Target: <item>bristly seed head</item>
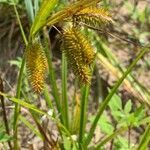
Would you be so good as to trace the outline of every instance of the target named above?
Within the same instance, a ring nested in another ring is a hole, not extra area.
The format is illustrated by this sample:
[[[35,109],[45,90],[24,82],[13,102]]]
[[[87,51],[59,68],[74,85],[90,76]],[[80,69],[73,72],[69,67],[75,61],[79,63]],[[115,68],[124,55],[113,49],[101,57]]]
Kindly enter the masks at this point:
[[[33,41],[35,42],[29,43],[29,44],[26,49],[25,53],[26,63],[27,72],[29,80],[29,81],[31,84],[34,91],[34,92],[39,93],[41,92],[44,86],[45,79],[46,75],[47,65],[47,61],[45,53],[42,46],[38,40]]]
[[[79,80],[84,84],[89,84],[90,82],[90,77],[91,79],[89,65],[92,63],[95,57],[95,54],[92,47],[88,41],[77,28],[70,27],[64,31],[63,36],[63,52],[65,53],[67,58],[69,62],[69,64],[73,71],[76,76],[78,76]]]
[[[100,27],[113,22],[113,21],[110,15],[107,11],[102,8],[93,7],[89,7],[87,8],[86,8],[80,11],[76,14],[73,17],[73,21],[75,25],[77,25],[81,23],[83,23],[89,25],[93,27]]]

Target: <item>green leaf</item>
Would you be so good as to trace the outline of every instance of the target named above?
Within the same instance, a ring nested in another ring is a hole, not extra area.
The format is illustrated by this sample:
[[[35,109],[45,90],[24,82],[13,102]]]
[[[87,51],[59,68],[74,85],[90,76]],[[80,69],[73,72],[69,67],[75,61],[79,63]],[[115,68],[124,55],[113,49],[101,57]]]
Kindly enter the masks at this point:
[[[41,138],[42,140],[43,138],[40,132],[27,120],[26,119],[26,118],[21,115],[19,115],[19,119],[30,129],[31,129],[31,130],[36,136]]]
[[[68,137],[63,135],[63,141],[64,149],[67,150],[78,150],[79,148],[78,149],[77,145],[75,138],[73,141],[73,135],[72,137]]]
[[[115,120],[118,121],[125,116],[124,115],[121,111],[115,110],[117,111],[113,111],[111,112]]]
[[[1,132],[0,135],[0,144],[2,142],[6,142],[12,139],[12,137],[8,135],[3,132]]]
[[[122,117],[119,124],[119,126],[126,126],[124,127],[129,126],[135,123],[136,121],[136,119],[133,114],[134,113],[130,114],[124,115],[123,119]]]
[[[71,149],[71,142],[68,137],[65,137],[64,135],[63,140],[64,147],[66,150],[69,149],[67,150]]]
[[[109,135],[113,133],[114,129],[113,124],[112,126],[107,115],[105,114],[103,114],[98,122],[98,124],[102,132],[108,134]],[[94,116],[92,116],[92,118],[91,116],[89,120],[92,122],[94,121]]]
[[[1,95],[16,103],[27,108],[32,110],[40,114],[45,115],[46,115],[46,113],[39,109],[35,107],[35,106],[24,101],[23,100],[12,97],[9,96],[1,92],[0,91],[0,95]]]
[[[110,109],[113,111],[122,110],[122,103],[120,97],[116,94],[114,94],[114,95],[111,99],[108,105],[109,105]]]
[[[50,14],[51,13],[58,2],[58,0],[43,0],[43,1],[39,10],[36,16],[31,28],[30,35],[31,36],[35,35],[42,26],[45,25],[47,19]]]
[[[119,141],[122,146],[123,149],[123,147],[127,148],[128,147],[128,143],[127,139],[124,138],[120,136],[118,136],[118,143]]]
[[[130,113],[130,112],[132,108],[132,104],[131,100],[128,100],[128,101],[125,106],[124,111],[126,114]]]
[[[134,113],[134,116],[139,119],[144,118],[145,114],[144,105],[141,105],[139,108],[138,107]]]
[[[99,121],[98,124],[99,124],[102,131],[103,132],[109,135],[110,134],[112,134],[114,130],[114,128],[110,123],[108,117],[106,115],[102,115],[102,116]],[[93,117],[93,119],[94,119],[94,118]]]
[[[148,117],[150,116],[146,117],[139,121],[139,125],[149,123],[150,121],[150,117]]]
[[[34,14],[33,10],[34,10],[32,1],[28,0],[23,1],[25,2],[26,12],[27,10],[27,15],[29,19],[30,22],[32,23],[34,19]]]
[[[20,70],[21,66],[22,58],[21,57],[17,57],[17,59],[13,60],[11,60],[9,61],[10,65],[14,65],[18,67]]]
[[[115,149],[124,150],[131,150],[135,149],[134,146],[136,146],[132,143],[129,144],[131,144],[129,148],[128,139],[120,136],[119,135],[115,143],[119,146],[121,147]]]

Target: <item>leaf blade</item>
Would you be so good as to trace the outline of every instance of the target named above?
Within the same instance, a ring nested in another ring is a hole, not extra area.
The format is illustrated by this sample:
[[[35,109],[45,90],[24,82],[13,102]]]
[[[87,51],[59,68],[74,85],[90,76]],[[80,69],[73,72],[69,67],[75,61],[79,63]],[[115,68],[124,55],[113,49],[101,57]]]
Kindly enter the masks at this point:
[[[42,4],[36,16],[31,28],[30,35],[31,36],[35,35],[40,28],[46,23],[46,20],[50,14],[51,13],[58,2],[58,0],[43,0]]]

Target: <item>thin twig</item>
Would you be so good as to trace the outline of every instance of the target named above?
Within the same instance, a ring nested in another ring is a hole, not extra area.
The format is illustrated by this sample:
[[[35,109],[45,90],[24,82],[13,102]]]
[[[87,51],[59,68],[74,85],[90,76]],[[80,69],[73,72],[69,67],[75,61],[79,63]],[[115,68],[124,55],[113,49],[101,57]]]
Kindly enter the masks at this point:
[[[0,98],[2,106],[3,119],[5,126],[6,132],[9,136],[10,134],[10,132],[8,124],[7,116],[5,107],[4,98],[1,94],[0,97]],[[3,83],[3,81],[0,76],[0,92],[4,92]],[[10,141],[8,141],[8,143],[10,150],[12,150],[12,146]]]
[[[129,125],[128,130],[128,147],[130,150],[131,142],[131,127]]]

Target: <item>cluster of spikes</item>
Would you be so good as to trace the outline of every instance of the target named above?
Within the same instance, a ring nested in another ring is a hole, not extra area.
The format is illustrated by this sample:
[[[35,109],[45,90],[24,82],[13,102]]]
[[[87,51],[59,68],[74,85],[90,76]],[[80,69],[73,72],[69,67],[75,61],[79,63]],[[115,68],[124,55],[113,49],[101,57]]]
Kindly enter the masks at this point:
[[[69,62],[70,67],[73,71],[75,76],[77,76],[79,79],[80,83],[86,84],[90,84],[91,74],[90,66],[93,62],[95,57],[95,53],[93,49],[93,48],[88,40],[80,31],[79,25],[85,24],[92,27],[100,27],[109,23],[113,21],[112,20],[109,14],[106,10],[95,7],[90,7],[82,10],[75,14],[72,18],[73,22],[73,26],[71,28],[71,26],[66,28],[63,33],[62,44],[63,48],[62,48]]]
[[[78,77],[81,82],[81,83],[86,84],[90,83],[90,77],[91,75],[89,65],[93,62],[95,55],[95,54],[92,47],[89,42],[80,31],[78,28],[73,27],[69,27],[64,31],[63,36],[63,51],[65,54],[69,62],[69,64],[73,71],[75,75],[76,76]]]
[[[26,64],[27,72],[29,80],[30,83],[34,91],[34,92],[39,93],[41,92],[44,86],[44,83],[46,75],[47,65],[47,61],[45,53],[41,44],[38,40],[34,40],[33,42],[28,45],[25,52]]]
[[[111,18],[110,14],[106,10],[102,8],[93,7],[89,7],[87,8],[86,8],[80,11],[73,16],[73,22],[75,26],[78,25],[86,25],[94,27],[99,28],[112,22],[114,21]]]
[[[72,16],[72,25],[65,29],[62,35],[62,47],[63,51],[65,54],[69,63],[68,63],[73,71],[75,76],[77,76],[81,84],[90,84],[91,76],[91,71],[90,66],[93,62],[95,57],[95,53],[93,50],[93,48],[90,43],[87,39],[80,31],[80,26],[83,25],[99,28],[104,25],[106,25],[112,22],[112,20],[109,14],[106,10],[100,8],[94,7],[88,7],[78,12]],[[28,44],[28,45],[25,52],[26,65],[29,81],[34,91],[34,92],[39,93],[41,92],[44,86],[45,77],[46,75],[47,65],[47,61],[45,53],[41,44],[36,38],[35,40]]]

